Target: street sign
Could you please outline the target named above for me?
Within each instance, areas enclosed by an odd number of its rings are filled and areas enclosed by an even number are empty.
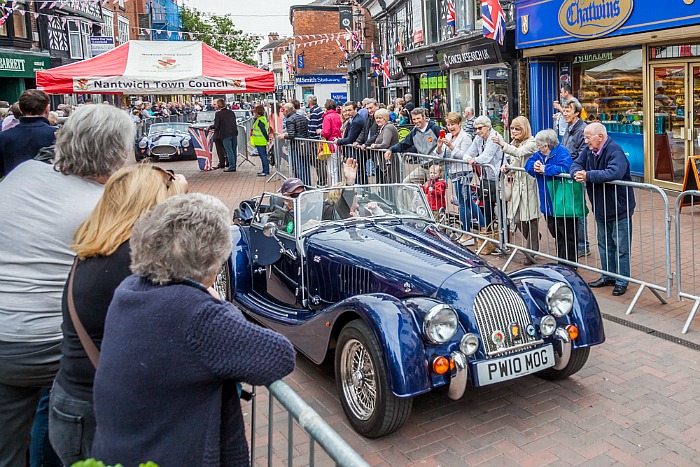
[[[90,38],[92,57],[95,57],[101,54],[109,51],[113,49],[115,45],[114,41],[114,37],[110,36],[91,36]]]

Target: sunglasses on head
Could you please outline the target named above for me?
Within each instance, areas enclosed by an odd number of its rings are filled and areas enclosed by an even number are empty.
[[[170,188],[170,183],[176,179],[174,171],[170,169],[164,169],[158,166],[154,165],[153,164],[152,169],[157,171],[163,175],[166,183],[166,187]]]

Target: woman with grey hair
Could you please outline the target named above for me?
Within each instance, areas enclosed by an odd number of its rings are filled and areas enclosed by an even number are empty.
[[[547,181],[551,182],[555,176],[569,172],[572,161],[570,152],[559,142],[557,133],[550,128],[537,133],[535,137],[535,143],[538,149],[527,161],[524,168],[532,176],[537,180],[540,204],[540,211],[544,214],[550,234],[554,237],[557,248],[557,257],[574,262],[577,262],[576,228],[576,217],[555,217],[552,204],[553,195],[550,191]]]
[[[53,166],[36,160],[29,160],[18,165],[0,184],[0,219],[12,220],[0,223],[0,465],[23,465],[30,437],[30,429],[42,390],[52,386],[61,358],[62,322],[61,297],[75,255],[69,246],[78,227],[90,214],[99,200],[106,180],[123,165],[128,155],[133,153],[134,128],[127,114],[113,106],[83,106],[69,118],[58,135],[55,147],[57,159]]]
[[[484,215],[487,228],[491,232],[495,231],[494,224],[496,205],[498,198],[497,188],[500,175],[500,169],[506,160],[500,145],[492,140],[499,134],[492,127],[491,120],[486,116],[480,116],[475,119],[474,124],[476,135],[464,158],[468,164],[478,164],[481,168],[480,183],[484,206]]]
[[[377,109],[374,114],[374,118],[377,124],[378,130],[375,142],[370,145],[370,149],[387,149],[395,144],[399,142],[398,130],[390,120],[389,111],[385,109]],[[377,183],[397,183],[400,181],[399,166],[399,160],[397,154],[392,154],[389,160],[385,160],[383,151],[376,151],[374,155],[375,163],[378,167],[377,176]]]
[[[223,301],[212,288],[216,275],[231,252],[229,212],[222,202],[206,194],[173,196],[152,209],[135,223],[131,238],[131,275],[116,290],[107,317],[99,364],[94,383],[94,403],[97,426],[92,455],[108,464],[137,465],[147,459],[161,465],[202,465],[247,466],[249,459],[237,384],[268,385],[290,373],[295,366],[295,351],[287,339],[275,332],[250,323],[233,304]]]

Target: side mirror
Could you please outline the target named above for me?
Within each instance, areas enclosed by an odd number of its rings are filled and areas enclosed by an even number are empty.
[[[263,235],[267,237],[272,237],[276,236],[277,229],[276,225],[272,222],[267,222],[263,227]]]

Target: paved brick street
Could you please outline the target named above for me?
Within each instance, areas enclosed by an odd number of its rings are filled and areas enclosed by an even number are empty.
[[[410,420],[399,432],[380,440],[369,440],[356,436],[348,426],[337,398],[332,366],[317,367],[300,356],[297,361],[297,369],[286,381],[372,465],[613,465],[695,465],[700,464],[700,426],[697,422],[700,414],[700,362],[698,322],[685,336],[679,333],[691,305],[670,299],[668,306],[659,304],[650,292],[645,292],[631,316],[624,313],[638,286],[631,286],[627,295],[613,299],[608,288],[595,293],[605,317],[607,343],[593,350],[585,368],[567,381],[554,383],[531,377],[479,389],[470,389],[461,401],[451,401],[443,390],[417,397]],[[264,178],[254,176],[259,170],[259,161],[256,166],[245,164],[237,173],[199,172],[194,162],[171,163],[166,165],[186,175],[192,189],[217,196],[233,209],[240,201],[266,190],[275,191],[280,181],[266,183]],[[273,446],[276,455],[286,458],[287,421],[280,416],[274,425]],[[305,465],[308,448],[303,433],[295,434],[295,465]],[[263,455],[267,444],[267,422],[259,418],[256,438],[258,454]],[[332,464],[317,446],[317,465]],[[638,330],[639,325],[670,335],[668,339],[661,338],[646,329]],[[264,389],[257,400],[267,407]],[[673,338],[686,340],[687,345],[671,342]],[[594,274],[581,272],[586,279],[595,278]],[[284,465],[276,456],[273,464]],[[617,324],[624,319],[627,325]]]

